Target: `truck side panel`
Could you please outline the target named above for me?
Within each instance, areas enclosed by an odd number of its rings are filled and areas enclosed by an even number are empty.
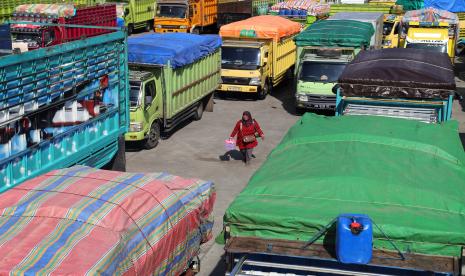
[[[282,79],[285,75],[286,71],[294,65],[296,61],[296,46],[292,36],[284,39],[279,42],[273,42],[273,57],[272,55],[273,60],[272,71],[273,83],[278,84]]]
[[[217,0],[201,0],[202,2],[203,8],[201,11],[201,18],[200,23],[201,21],[201,26],[208,26],[216,23],[217,19]]]
[[[108,27],[116,27],[116,5],[109,5],[101,5],[78,8],[75,16],[71,18],[66,20],[66,24],[82,25],[86,25]],[[102,28],[66,28],[66,36],[65,41],[70,41],[79,39],[83,37],[90,37],[106,33],[111,32],[111,30]]]
[[[133,5],[134,9],[133,17],[133,22],[127,22],[129,23],[133,23],[137,27],[135,28],[140,28],[144,27],[147,21],[150,21],[152,23],[155,16],[155,1],[153,0],[136,0]]]
[[[118,138],[127,131],[127,125],[129,121],[128,106],[128,80],[126,36],[124,32],[118,31],[112,33],[27,52],[19,55],[10,55],[0,59],[0,132],[14,131],[14,135],[8,139],[2,136],[0,147],[2,156],[0,160],[0,193],[26,180],[51,170],[78,164],[101,167],[110,161],[118,150]],[[21,127],[24,120],[29,121],[30,128]]]
[[[165,66],[164,79],[166,86],[166,119],[170,119],[172,118],[182,111],[208,95],[214,92],[218,87],[220,79],[221,59],[220,49],[214,53],[201,59],[194,63],[184,67],[174,70]]]

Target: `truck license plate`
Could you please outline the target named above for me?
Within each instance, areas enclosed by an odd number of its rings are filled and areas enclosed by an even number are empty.
[[[230,91],[241,91],[241,88],[239,87],[228,87],[227,90]]]

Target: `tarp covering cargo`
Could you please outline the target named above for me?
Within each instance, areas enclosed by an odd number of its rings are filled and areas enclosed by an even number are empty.
[[[179,68],[191,64],[200,59],[218,50],[221,45],[221,38],[217,35],[201,35],[178,33],[172,33],[170,34],[147,34],[136,37],[130,37],[128,40],[128,60],[130,64],[133,63],[155,65],[165,65],[169,64],[173,68]]]
[[[445,10],[451,12],[465,12],[465,1],[461,0],[424,0],[424,3],[425,7],[432,7],[438,9]]]
[[[224,222],[230,229],[231,237],[253,237],[299,241],[308,241],[321,229],[340,214],[347,213],[367,214],[401,250],[419,253],[458,256],[461,252],[461,246],[465,245],[465,202],[462,197],[465,192],[465,155],[458,134],[458,123],[452,120],[442,124],[430,124],[395,118],[360,116],[325,117],[307,113],[294,125],[276,148],[272,151],[263,165],[253,176],[246,187],[234,200],[225,213]],[[374,228],[374,248],[394,250],[391,244],[378,229]],[[317,242],[333,246],[334,236],[328,233]]]
[[[402,19],[403,24],[411,21],[422,22],[445,22],[451,24],[459,24],[459,19],[457,15],[451,12],[444,10],[440,10],[433,8],[424,8],[426,9],[416,10],[406,12]]]
[[[396,4],[398,5],[402,5],[403,6],[403,10],[407,11],[414,10],[422,9],[424,6],[424,0],[397,0]]]
[[[54,171],[28,181],[0,195],[0,274],[5,275],[150,275],[180,275],[198,253],[200,244],[210,238],[212,223],[209,217],[215,200],[215,193],[212,183],[194,179],[186,179],[164,173],[141,174],[99,170],[87,167],[79,166],[72,168]]]
[[[57,17],[71,17],[75,15],[76,11],[74,5],[70,4],[23,4],[16,7],[14,12],[21,15],[26,14],[30,14],[46,16]]]
[[[295,37],[296,46],[317,46],[340,47],[354,47],[359,48],[363,46],[368,47],[370,43],[372,35],[374,34],[374,29],[371,23],[362,22],[351,20],[323,20],[313,23],[312,25]]]
[[[344,70],[338,79],[341,86],[342,95],[347,96],[376,96],[394,98],[416,98],[447,99],[456,87],[453,67],[447,54],[441,53],[431,52],[427,50],[402,48],[395,48],[391,49],[386,49],[361,52]]]
[[[300,32],[301,28],[300,24],[281,17],[269,15],[265,15],[263,16],[257,16],[244,20],[235,22],[222,26],[219,33],[223,37],[246,37],[269,38],[278,41],[284,37],[288,37]]]

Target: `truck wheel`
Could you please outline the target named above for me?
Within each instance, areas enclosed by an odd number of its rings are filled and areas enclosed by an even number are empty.
[[[265,83],[265,84],[262,89],[259,90],[258,95],[258,99],[260,100],[264,100],[269,92],[269,87],[268,83]]]
[[[128,36],[129,36],[134,32],[134,28],[133,24],[129,24],[128,27]]]
[[[146,149],[150,149],[154,148],[158,145],[161,134],[160,125],[156,122],[154,122],[151,127],[147,138],[145,142],[145,147]]]
[[[126,170],[125,148],[125,141],[124,136],[120,136],[119,138],[118,136],[118,150],[114,157],[113,158],[108,164],[104,166],[104,169],[108,169],[114,171],[118,171],[125,172]]]
[[[200,34],[200,32],[199,28],[195,28],[192,30],[192,34],[198,34],[196,35]]]
[[[148,32],[152,31],[154,29],[153,26],[153,21],[150,20],[146,22],[145,31]]]
[[[203,116],[204,108],[203,104],[204,103],[200,102],[194,114],[194,120],[199,121],[197,120],[201,120],[202,116]]]

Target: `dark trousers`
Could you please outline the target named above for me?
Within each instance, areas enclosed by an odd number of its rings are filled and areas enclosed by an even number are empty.
[[[249,163],[252,157],[253,153],[253,148],[249,148],[251,149],[242,149],[241,152],[242,154],[244,159],[242,160],[246,163]]]

